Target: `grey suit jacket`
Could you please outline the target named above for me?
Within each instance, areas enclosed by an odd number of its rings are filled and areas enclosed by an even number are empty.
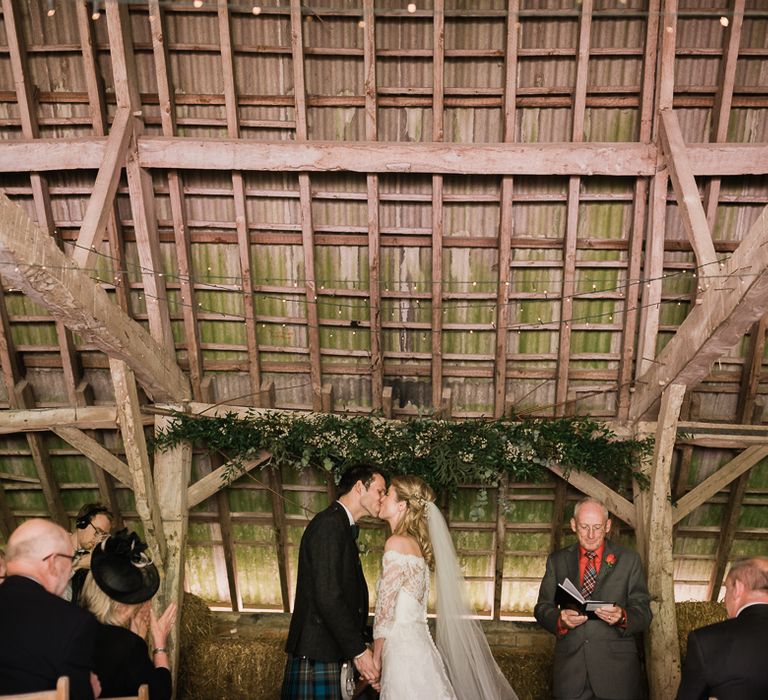
[[[577,698],[584,690],[587,678],[597,697],[620,700],[631,700],[644,697],[646,684],[642,672],[635,636],[648,628],[651,620],[650,600],[640,559],[637,553],[607,540],[595,589],[591,598],[613,602],[627,612],[627,628],[609,625],[600,620],[589,620],[584,624],[557,637],[555,646],[553,691],[556,698]],[[579,586],[579,546],[575,544],[549,555],[534,612],[537,621],[550,632],[557,635],[557,622],[560,611],[554,601],[557,585],[568,577],[575,585]],[[609,566],[605,561],[610,554],[615,558],[615,565]]]

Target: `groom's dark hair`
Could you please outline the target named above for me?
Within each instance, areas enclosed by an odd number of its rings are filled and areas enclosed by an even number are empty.
[[[343,473],[337,487],[337,496],[339,497],[348,493],[358,481],[362,482],[366,489],[370,486],[376,474],[380,475],[386,480],[384,473],[378,468],[372,465],[361,463],[350,467]]]

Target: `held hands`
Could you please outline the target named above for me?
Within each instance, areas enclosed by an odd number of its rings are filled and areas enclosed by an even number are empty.
[[[602,607],[595,610],[595,614],[603,621],[610,625],[615,625],[621,622],[624,614],[623,609],[615,605]]]
[[[377,664],[370,649],[366,649],[364,653],[353,661],[355,666],[363,678],[370,682],[375,688],[378,683],[380,675],[380,662]]]

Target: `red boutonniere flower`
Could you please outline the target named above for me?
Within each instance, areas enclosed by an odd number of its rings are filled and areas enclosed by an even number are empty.
[[[609,568],[612,568],[616,563],[616,556],[612,553],[611,553],[606,556],[604,560],[606,564]]]

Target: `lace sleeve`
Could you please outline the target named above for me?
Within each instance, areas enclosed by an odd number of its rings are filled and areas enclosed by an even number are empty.
[[[377,595],[373,633],[374,639],[387,637],[394,621],[395,611],[398,595],[406,580],[408,571],[406,564],[397,557],[389,556],[390,552],[385,552],[382,562],[383,566],[382,573],[377,585]]]

